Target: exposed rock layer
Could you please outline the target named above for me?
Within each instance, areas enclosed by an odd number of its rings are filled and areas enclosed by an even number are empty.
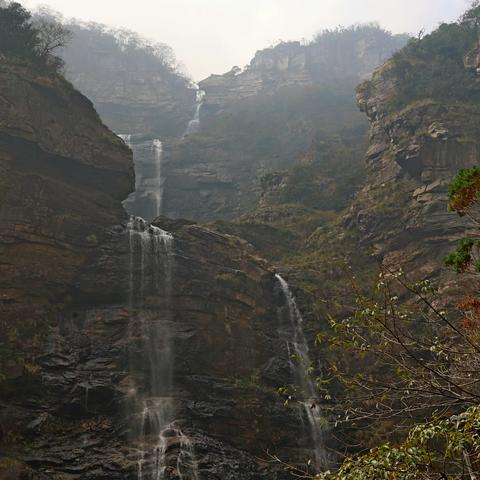
[[[367,154],[367,179],[353,206],[352,213],[355,224],[369,242],[374,244],[376,253],[385,258],[386,262],[397,266],[410,264],[411,269],[423,265],[417,274],[430,274],[441,266],[443,257],[458,239],[468,234],[468,222],[447,210],[447,197],[448,185],[459,169],[479,164],[478,125],[479,114],[476,106],[458,102],[425,100],[412,102],[399,110],[392,109],[399,80],[395,75],[391,60],[376,71],[372,79],[359,87],[357,99],[360,107],[368,116],[370,123],[370,144]]]
[[[104,122],[117,133],[150,135],[156,137],[178,136],[182,134],[195,110],[195,91],[188,80],[176,71],[171,58],[173,54],[168,46],[151,44],[127,31],[111,31],[104,27],[97,25],[70,24],[66,26],[73,32],[73,39],[62,54],[66,62],[67,76],[73,84],[93,101]]]
[[[140,360],[149,340],[144,335],[144,325],[163,317],[169,325],[174,351],[174,395],[177,423],[192,441],[200,479],[236,479],[285,478],[276,465],[269,465],[268,450],[294,462],[308,459],[309,435],[300,425],[297,408],[286,408],[275,391],[291,377],[286,347],[276,332],[278,328],[277,308],[284,300],[272,273],[261,259],[256,258],[247,244],[235,238],[217,234],[197,226],[161,222],[159,226],[171,228],[175,237],[172,276],[174,288],[168,299],[163,288],[149,289],[151,266],[136,266],[134,277],[144,276],[145,300],[136,306],[128,302],[131,272],[128,230],[120,227],[112,229],[86,269],[77,277],[72,302],[66,311],[56,317],[56,323],[49,328],[45,350],[37,359],[36,371],[21,375],[4,386],[3,395],[7,402],[1,410],[5,438],[12,432],[20,437],[24,446],[19,458],[34,479],[57,479],[68,474],[70,479],[136,479],[139,455],[135,433],[140,418],[133,417],[129,406],[132,384],[143,390],[148,372]],[[179,444],[173,439],[167,450],[167,478],[178,478],[177,463]]]
[[[175,419],[192,441],[200,479],[232,479],[284,478],[284,474],[268,462],[267,450],[293,462],[306,461],[312,451],[308,431],[302,428],[296,407],[286,408],[275,390],[292,380],[285,343],[278,335],[277,309],[284,301],[272,271],[245,242],[184,222],[174,223],[162,219],[158,225],[174,232],[172,293],[151,287],[154,268],[166,268],[164,264],[133,264],[125,214],[120,202],[133,187],[131,154],[122,142],[101,123],[90,102],[59,77],[38,74],[29,68],[3,63],[0,72],[0,167],[2,172],[0,249],[2,323],[2,352],[10,350],[1,370],[0,395],[0,478],[12,480],[136,479],[139,459],[138,439],[134,434],[139,420],[129,406],[132,387],[144,390],[149,371],[140,361],[149,340],[141,326],[166,318],[171,334],[174,353]],[[167,478],[178,478],[177,461],[182,442],[171,435],[166,454]],[[131,303],[132,288],[144,290],[141,303]],[[160,277],[166,281],[167,272],[162,269]]]
[[[38,323],[71,287],[72,279],[104,237],[105,226],[119,222],[125,215],[120,202],[132,188],[132,169],[131,152],[100,121],[90,101],[72,89],[68,83],[60,78],[39,73],[27,68],[3,62],[0,68],[0,198],[0,246],[0,281],[2,320],[24,323]]]
[[[367,28],[326,34],[308,45],[291,42],[257,52],[250,64],[243,70],[236,68],[223,75],[213,75],[200,83],[200,88],[206,92],[201,112],[200,132],[166,147],[165,162],[165,214],[175,217],[207,221],[236,218],[256,206],[262,191],[260,181],[263,175],[301,163],[319,132],[327,142],[349,130],[366,131],[367,124],[358,111],[353,94],[354,86],[407,41],[404,36],[393,37],[378,28]]]

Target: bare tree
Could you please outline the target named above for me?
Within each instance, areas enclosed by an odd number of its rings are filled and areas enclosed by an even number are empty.
[[[55,52],[64,47],[68,44],[72,37],[71,32],[65,29],[61,23],[43,17],[38,19],[35,23],[36,28],[38,31],[38,38],[39,42],[38,49],[38,54],[43,58],[48,58],[54,56]]]

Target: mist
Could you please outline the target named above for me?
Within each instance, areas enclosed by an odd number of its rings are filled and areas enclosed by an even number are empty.
[[[23,3],[29,8],[46,5],[62,13],[65,17],[102,23],[115,27],[127,27],[150,39],[168,44],[173,48],[179,60],[195,80],[200,80],[214,73],[222,73],[229,70],[233,65],[243,66],[249,62],[256,50],[266,47],[278,41],[309,39],[322,29],[374,21],[378,22],[385,28],[395,33],[417,33],[421,30],[430,31],[440,23],[455,20],[465,9],[469,2],[465,0],[353,0],[245,0],[241,2],[233,0],[138,0],[134,3],[115,0],[82,0],[28,0]]]

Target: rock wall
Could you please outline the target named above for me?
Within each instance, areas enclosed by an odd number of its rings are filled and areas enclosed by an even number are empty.
[[[172,360],[172,389],[169,399],[174,406],[175,425],[183,431],[182,437],[176,436],[177,428],[165,431],[165,478],[230,479],[289,478],[268,455],[274,453],[286,460],[305,464],[312,455],[310,431],[301,423],[297,406],[286,407],[276,389],[292,381],[288,350],[279,333],[278,309],[286,302],[272,271],[244,241],[191,224],[160,219],[156,226],[172,231],[174,238],[170,267],[158,256],[132,255],[132,237],[121,202],[134,187],[131,153],[122,141],[102,124],[91,103],[60,77],[38,73],[27,67],[3,62],[0,68],[0,162],[1,176],[0,239],[1,360],[0,369],[0,479],[13,480],[138,479],[140,462],[148,471],[155,462],[151,452],[141,456],[141,443],[156,441],[152,425],[141,421],[142,411],[132,407],[132,396],[148,390],[152,370],[165,368],[162,362],[142,361],[151,345],[150,327],[159,323],[168,328]],[[187,437],[196,473],[180,477]],[[157,331],[159,346],[168,340]],[[171,289],[164,287],[169,278]]]
[[[245,69],[235,68],[223,75],[213,75],[198,84],[206,93],[200,115],[200,132],[166,146],[165,161],[165,214],[179,218],[189,218],[199,221],[232,220],[255,208],[261,194],[260,178],[276,170],[287,169],[302,162],[320,132],[328,143],[349,130],[367,131],[367,123],[358,111],[353,93],[356,85],[406,41],[405,36],[394,37],[374,26],[322,34],[316,41],[306,44],[295,42],[282,43],[274,47],[259,51]]]
[[[284,88],[295,86],[310,86],[321,83],[344,82],[348,80],[354,83],[367,78],[374,69],[405,44],[407,37],[402,35],[393,36],[380,29],[365,27],[362,32],[362,28],[320,34],[316,40],[308,43],[292,42],[283,42],[273,47],[258,51],[250,63],[243,69],[236,67],[224,75],[213,75],[199,83],[200,88],[206,92],[205,107],[212,109],[220,109],[246,98],[260,94],[272,94]]]
[[[256,257],[248,244],[233,237],[218,234],[198,226],[164,220],[156,225],[172,230],[174,237],[172,271],[167,274],[165,263],[159,262],[160,275],[152,270],[152,265],[136,263],[132,273],[130,233],[124,225],[109,230],[106,240],[76,280],[72,301],[49,328],[44,351],[37,357],[35,370],[3,385],[1,412],[3,439],[14,432],[20,447],[16,446],[17,469],[35,479],[138,479],[140,414],[131,405],[132,389],[148,389],[149,365],[141,361],[147,348],[149,327],[162,320],[169,329],[174,354],[172,399],[175,405],[175,423],[191,442],[198,477],[188,476],[182,478],[215,479],[274,479],[291,478],[268,455],[275,454],[293,463],[306,461],[311,456],[309,432],[299,419],[297,406],[286,407],[275,390],[293,380],[286,346],[277,332],[279,327],[278,308],[285,302],[273,273],[264,262]],[[179,478],[179,456],[183,445],[173,436],[166,447],[166,478]],[[134,289],[143,289],[143,301],[131,303],[132,275],[136,279]],[[155,460],[147,453],[144,467],[147,472]],[[165,288],[169,274],[174,288],[169,295]],[[152,278],[161,278],[161,285],[155,286]]]
[[[376,253],[388,263],[395,265],[409,265],[419,275],[429,275],[441,268],[443,256],[452,249],[455,242],[469,233],[469,223],[447,209],[447,199],[448,185],[459,169],[479,165],[478,122],[479,114],[475,105],[458,102],[450,102],[447,98],[441,101],[429,99],[413,102],[398,109],[392,108],[400,81],[396,76],[393,62],[389,61],[375,72],[371,80],[359,86],[357,99],[360,107],[368,116],[370,123],[370,144],[367,154],[367,179],[352,208],[352,216],[354,223],[368,241],[374,244]]]
[[[133,187],[131,154],[124,144],[101,123],[90,101],[76,91],[63,79],[36,72],[31,69],[9,63],[4,60],[0,66],[0,168],[2,173],[0,183],[0,293],[3,329],[14,330],[20,324],[41,332],[41,324],[55,308],[55,303],[64,301],[73,278],[105,235],[105,228],[120,221],[125,215],[120,202]]]
[[[66,26],[73,34],[73,39],[61,55],[65,61],[67,76],[77,88],[91,99],[104,122],[117,133],[150,135],[155,137],[178,136],[182,134],[195,111],[195,99],[196,91],[190,86],[190,81],[175,70],[173,52],[167,46],[150,44],[133,33],[122,30],[117,32],[95,24],[88,25],[74,23]]]

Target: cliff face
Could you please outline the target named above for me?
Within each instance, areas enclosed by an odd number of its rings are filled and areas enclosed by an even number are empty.
[[[375,72],[372,79],[359,87],[357,99],[360,107],[367,115],[370,122],[370,144],[367,154],[367,179],[352,208],[354,223],[368,241],[374,244],[376,253],[391,265],[409,265],[411,269],[421,266],[421,273],[428,275],[441,266],[443,257],[458,239],[468,234],[468,222],[447,210],[447,197],[448,185],[459,169],[477,165],[479,160],[478,127],[479,112],[476,102],[461,102],[446,97],[442,99],[425,98],[406,103],[399,108],[392,107],[403,81],[396,73],[394,61],[390,61]]]
[[[286,478],[276,464],[271,464],[267,451],[303,465],[312,455],[312,435],[297,403],[286,408],[276,389],[294,382],[289,354],[278,311],[287,309],[285,295],[270,268],[243,241],[183,222],[159,221],[154,228],[134,229],[120,204],[134,186],[131,154],[122,141],[101,123],[90,102],[61,78],[41,74],[3,60],[0,70],[0,167],[1,171],[0,244],[1,354],[0,375],[0,478],[49,480],[158,478],[152,472],[162,471],[165,478],[228,479]],[[173,231],[173,237],[157,227]]]
[[[20,445],[17,468],[39,479],[55,479],[65,475],[73,479],[138,479],[140,461],[145,477],[153,479],[158,463],[165,467],[165,478],[235,479],[284,478],[277,465],[269,464],[268,450],[292,461],[305,461],[311,453],[309,434],[302,427],[296,407],[286,408],[275,390],[291,379],[286,346],[279,336],[278,307],[285,303],[273,274],[260,259],[255,258],[247,244],[234,238],[217,234],[200,227],[167,222],[160,225],[173,231],[173,245],[169,254],[160,246],[158,264],[146,249],[140,263],[140,252],[132,248],[132,232],[124,227],[111,231],[107,241],[77,280],[74,300],[49,329],[46,345],[34,372],[4,387],[2,431],[5,439],[14,432]],[[151,395],[155,378],[162,379],[160,388],[169,387],[160,397]],[[170,420],[157,432],[155,418]],[[159,433],[167,442],[160,456]]]
[[[161,137],[181,135],[195,110],[195,91],[188,80],[177,72],[173,53],[168,46],[150,44],[133,33],[126,31],[113,31],[97,25],[70,24],[66,27],[72,32],[73,38],[62,54],[67,66],[67,76],[75,86],[92,100],[104,122],[117,133],[151,135]]]
[[[287,42],[257,52],[251,62],[243,69],[236,67],[224,75],[213,75],[200,82],[200,88],[206,92],[205,108],[223,108],[227,105],[258,94],[272,94],[285,87],[300,86],[310,86],[321,83],[344,82],[348,80],[355,83],[369,76],[375,67],[379,65],[395,51],[402,47],[406,41],[406,36],[390,36],[378,28],[365,29],[328,32],[318,36],[316,40],[308,44],[297,42]]]
[[[190,218],[202,221],[236,218],[256,206],[261,194],[261,177],[276,170],[286,169],[301,163],[319,136],[327,143],[335,143],[347,131],[366,131],[367,125],[356,107],[353,92],[357,83],[405,42],[405,38],[393,37],[378,28],[368,27],[327,33],[305,46],[298,42],[286,43],[259,52],[244,70],[236,68],[224,75],[214,75],[200,83],[200,88],[206,92],[200,114],[200,131],[167,147],[165,155],[165,215]]]
[[[14,356],[19,353],[16,348],[23,340],[27,343],[40,333],[59,303],[63,303],[75,276],[104,237],[106,228],[126,217],[119,201],[132,189],[132,164],[130,152],[100,121],[90,101],[74,90],[62,79],[37,73],[25,67],[13,65],[3,60],[0,66],[0,168],[2,173],[0,183],[0,273],[0,291],[3,340],[10,339],[13,344],[4,346]],[[24,326],[28,334],[25,340],[15,333],[19,326]],[[27,345],[23,352],[30,351]]]

